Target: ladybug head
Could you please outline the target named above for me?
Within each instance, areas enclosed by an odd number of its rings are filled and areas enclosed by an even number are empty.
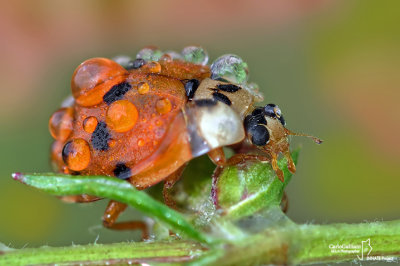
[[[281,110],[276,104],[267,104],[266,106],[255,108],[252,113],[246,116],[244,121],[244,125],[248,139],[253,145],[269,154],[272,160],[272,166],[276,162],[277,156],[281,153],[287,158],[289,170],[294,173],[295,167],[290,155],[288,135],[290,135],[311,137],[318,144],[322,143],[322,140],[312,136],[300,133],[295,133],[289,130],[285,127],[286,123]]]

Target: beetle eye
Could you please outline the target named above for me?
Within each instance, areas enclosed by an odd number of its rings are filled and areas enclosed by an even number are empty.
[[[267,116],[274,118],[278,118],[282,115],[281,112],[280,108],[277,105],[273,104],[268,104],[264,107],[264,111]]]
[[[281,109],[276,105],[274,104],[267,104],[264,108],[264,113],[267,117],[268,116],[272,118],[275,118],[279,120],[284,127],[286,123],[282,115]]]
[[[258,146],[262,146],[266,145],[269,141],[270,135],[269,137],[269,133],[266,127],[262,125],[256,125],[256,126],[250,129],[249,132],[252,136],[251,140],[254,145]]]

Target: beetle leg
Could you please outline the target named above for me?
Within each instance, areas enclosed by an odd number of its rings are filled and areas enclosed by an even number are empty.
[[[64,196],[58,197],[65,202],[72,203],[87,203],[97,201],[103,199],[100,197],[98,197],[85,194],[80,195]]]
[[[142,239],[146,239],[149,237],[147,225],[142,221],[135,221],[119,222],[115,223],[120,214],[126,209],[127,205],[113,200],[110,200],[104,214],[102,218],[103,220],[103,226],[109,229],[118,230],[136,230],[138,229],[142,231]]]
[[[163,190],[163,196],[164,202],[167,206],[171,208],[176,209],[176,204],[172,197],[171,196],[171,192],[174,185],[180,178],[182,175],[185,168],[187,164],[185,164],[179,168],[174,172],[167,177],[164,181]]]
[[[284,182],[284,174],[283,172],[279,167],[277,163],[277,155],[275,153],[271,153],[272,158],[271,160],[271,164],[273,169],[277,175],[278,177],[281,181],[282,182]],[[294,163],[293,164],[294,166]]]
[[[226,158],[222,147],[214,149],[209,152],[208,151],[208,155],[211,161],[218,166],[225,166],[226,162]]]
[[[266,161],[270,161],[270,158],[266,156],[254,154],[236,154],[229,158],[225,165],[226,166],[230,166],[239,164],[243,163],[247,161],[262,161],[262,162]]]
[[[260,150],[254,146],[254,145],[250,143],[248,139],[246,137],[246,139],[240,142],[229,146],[235,153],[235,154],[239,154],[241,153],[248,154],[255,153]]]
[[[284,155],[288,162],[287,161],[287,166],[289,171],[294,174],[296,171],[296,166],[293,161],[293,160],[289,151],[288,151],[284,153]]]

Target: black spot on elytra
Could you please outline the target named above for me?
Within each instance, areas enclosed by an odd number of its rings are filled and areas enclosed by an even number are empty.
[[[217,104],[217,102],[215,100],[211,99],[199,99],[194,101],[196,106],[200,107],[207,106],[213,106]]]
[[[115,101],[122,99],[126,92],[129,92],[127,91],[133,87],[129,84],[131,83],[123,82],[122,83],[115,85],[103,96],[103,100],[109,105]]]
[[[123,163],[118,163],[113,171],[114,174],[117,178],[122,179],[124,180],[129,178],[131,175],[131,169],[128,167]]]
[[[269,140],[269,133],[266,127],[265,127],[261,125],[258,125],[251,129],[249,133],[252,135],[252,139],[251,140],[253,144],[259,146],[263,146],[267,144]]]
[[[96,127],[95,131],[92,133],[91,138],[91,142],[94,149],[102,151],[105,151],[109,149],[109,147],[108,143],[111,136],[108,130],[105,122],[99,122]]]
[[[188,80],[184,85],[185,90],[186,92],[186,96],[189,98],[187,99],[192,99],[194,96],[196,91],[199,86],[200,83],[199,80],[195,79],[190,79],[192,80]]]
[[[217,85],[217,87],[220,91],[221,90],[227,92],[232,93],[236,92],[241,89],[241,87],[231,84],[221,84]]]
[[[228,97],[223,94],[222,94],[218,92],[215,92],[211,95],[213,95],[214,100],[217,100],[222,102],[230,106],[232,103]]]
[[[137,69],[143,66],[146,62],[144,59],[139,59],[141,58],[134,60],[133,61],[129,61],[126,67],[127,70],[136,69]]]

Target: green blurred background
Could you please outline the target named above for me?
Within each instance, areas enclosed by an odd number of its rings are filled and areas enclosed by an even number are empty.
[[[163,50],[179,50],[188,45],[201,45],[209,51],[210,61],[225,53],[236,53],[249,64],[251,81],[258,83],[265,95],[265,103],[274,102],[282,108],[290,130],[314,134],[326,141],[319,146],[304,138],[293,139],[293,146],[302,145],[298,171],[288,189],[290,207],[288,215],[295,221],[320,223],[343,222],[356,222],[398,219],[400,212],[399,204],[400,170],[400,108],[398,102],[400,95],[400,2],[367,0],[359,1],[319,1],[315,0],[283,1],[160,1],[40,1],[2,1],[0,9],[0,79],[1,83],[0,180],[0,242],[14,247],[50,245],[55,246],[94,242],[103,243],[138,238],[139,232],[113,232],[101,228],[101,217],[107,201],[83,205],[64,203],[53,197],[17,183],[11,179],[11,172],[49,172],[48,152],[51,139],[47,128],[48,118],[69,93],[70,78],[75,67],[87,58],[98,56],[110,57],[121,54],[135,55],[145,45],[156,45]],[[129,219],[138,214],[131,209],[122,219]]]

